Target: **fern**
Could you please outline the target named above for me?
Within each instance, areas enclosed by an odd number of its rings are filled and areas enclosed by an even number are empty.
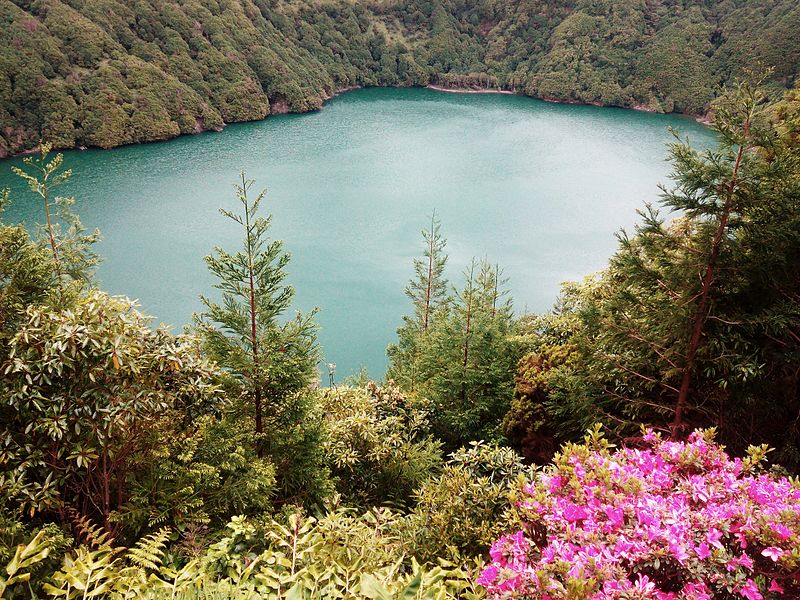
[[[77,533],[76,539],[81,539],[89,546],[98,549],[105,547],[112,547],[115,538],[109,532],[93,522],[89,517],[79,514],[76,510],[69,508],[68,514]]]
[[[0,573],[0,598],[4,595],[5,591],[18,583],[30,581],[31,571],[35,565],[46,558],[50,551],[50,543],[46,536],[45,530],[40,530],[29,543],[19,545],[16,549],[15,553],[4,569],[4,574]]]
[[[170,529],[164,526],[157,532],[148,535],[142,538],[131,548],[126,552],[126,558],[135,565],[141,568],[157,571],[161,565],[167,540],[169,539]]]
[[[58,586],[47,583],[44,586],[44,590],[51,595],[69,600],[73,598],[99,598],[109,592],[118,572],[119,559],[118,555],[121,549],[104,545],[96,550],[90,550],[84,546],[78,547],[71,555],[65,556],[62,568],[52,576],[52,581]]]

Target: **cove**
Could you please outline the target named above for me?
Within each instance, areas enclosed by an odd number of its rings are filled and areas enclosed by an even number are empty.
[[[413,272],[412,259],[422,254],[421,231],[435,208],[448,241],[448,277],[460,287],[462,270],[473,256],[487,258],[504,268],[517,312],[545,311],[554,303],[561,281],[579,279],[603,267],[616,246],[614,232],[637,222],[635,210],[658,199],[658,183],[669,184],[668,142],[673,138],[667,128],[675,128],[698,148],[714,144],[714,133],[688,118],[590,106],[558,105],[518,96],[444,93],[426,89],[365,89],[337,96],[317,113],[275,116],[260,122],[230,125],[224,131],[111,150],[65,151],[65,164],[74,171],[72,182],[59,189],[60,195],[74,195],[85,226],[102,229],[100,283],[106,291],[139,299],[144,312],[179,331],[201,307],[198,295],[215,295],[203,258],[215,244],[233,252],[241,246],[240,233],[218,213],[218,207],[237,208],[233,186],[241,169],[268,193],[261,209],[273,214],[272,237],[282,239],[291,255],[289,282],[296,288],[295,308],[306,311],[319,306],[320,341],[326,362],[337,363],[337,381],[365,366],[372,377],[381,377],[386,367],[385,350],[410,307],[403,290]],[[17,158],[0,161],[0,187],[12,188],[12,201],[4,220],[31,224],[42,219],[41,206],[9,168],[22,162]]]

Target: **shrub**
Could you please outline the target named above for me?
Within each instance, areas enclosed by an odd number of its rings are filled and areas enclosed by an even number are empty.
[[[324,448],[337,489],[347,504],[365,506],[384,504],[403,505],[415,490],[440,467],[440,443],[429,435],[428,408],[422,403],[409,398],[392,385],[381,388],[370,382],[365,389],[347,388],[327,389],[319,391],[324,410],[327,436]]]
[[[794,597],[800,596],[800,583],[796,576],[800,560],[800,489],[797,482],[759,468],[767,447],[751,448],[746,459],[730,459],[721,446],[713,443],[713,431],[693,433],[687,442],[665,441],[651,432],[644,434],[644,449],[626,448],[613,452],[596,427],[583,445],[568,445],[556,458],[552,469],[525,488],[518,507],[526,524],[520,531],[500,538],[491,548],[491,562],[479,579],[493,598],[636,598],[683,599]]]
[[[407,519],[408,529],[405,537],[412,540],[416,557],[424,561],[432,561],[439,557],[457,561],[463,556],[486,554],[492,541],[508,528],[513,509],[509,503],[517,488],[518,479],[532,476],[532,468],[524,465],[521,456],[510,448],[473,441],[469,447],[454,452],[440,475],[425,482],[416,494],[417,505]]]

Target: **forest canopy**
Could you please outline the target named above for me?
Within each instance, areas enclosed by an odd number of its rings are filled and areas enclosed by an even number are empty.
[[[108,148],[129,143],[168,139],[177,135],[221,128],[227,123],[262,119],[269,114],[315,110],[337,90],[354,86],[413,86],[433,84],[461,88],[500,88],[555,101],[589,103],[704,115],[721,87],[749,67],[772,67],[774,88],[791,88],[800,64],[800,8],[794,0],[715,0],[701,1],[587,0],[457,1],[253,0],[143,0],[133,3],[116,0],[0,0],[0,157],[33,149],[43,140],[59,148],[94,146]]]

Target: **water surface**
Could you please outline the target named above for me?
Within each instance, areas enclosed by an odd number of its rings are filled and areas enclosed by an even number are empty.
[[[212,282],[202,259],[216,244],[233,251],[241,245],[241,233],[217,212],[218,207],[239,209],[232,187],[242,169],[268,192],[262,208],[274,215],[272,235],[283,240],[291,255],[289,282],[297,289],[295,308],[305,311],[319,306],[320,339],[326,361],[337,363],[337,380],[365,366],[373,377],[381,377],[386,366],[385,349],[411,305],[402,292],[413,271],[411,261],[423,251],[420,233],[435,208],[448,241],[449,277],[455,284],[472,256],[486,257],[504,267],[518,312],[547,310],[557,296],[560,283],[601,269],[615,248],[614,232],[636,222],[635,209],[659,197],[658,183],[668,183],[667,145],[674,127],[700,147],[714,143],[710,131],[686,118],[607,108],[551,104],[516,96],[450,94],[421,89],[367,89],[336,97],[318,113],[271,117],[262,122],[230,125],[224,131],[111,150],[66,151],[66,164],[75,171],[72,182],[59,190],[62,195],[74,195],[84,224],[102,229],[100,281],[105,290],[139,299],[145,312],[179,332],[201,306],[198,295],[213,295]],[[21,159],[0,161],[0,187],[11,186],[14,194],[5,220],[32,223],[40,218],[40,206],[9,168]]]

